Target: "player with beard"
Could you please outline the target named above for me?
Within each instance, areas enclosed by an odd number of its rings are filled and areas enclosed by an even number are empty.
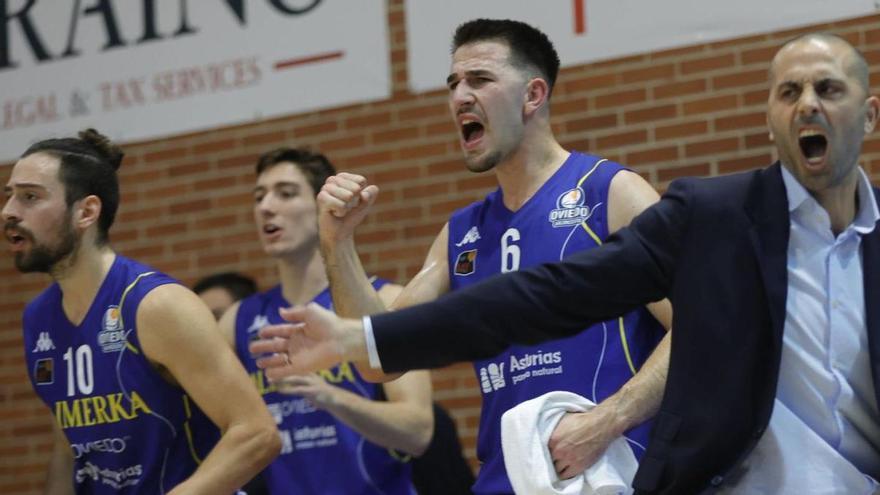
[[[48,273],[55,282],[26,306],[23,318],[24,340],[28,369],[35,391],[55,415],[54,439],[45,494],[215,494],[232,493],[276,456],[280,446],[273,423],[236,358],[216,332],[216,324],[209,310],[193,293],[168,276],[114,252],[108,239],[120,199],[116,170],[124,155],[105,137],[90,128],[76,138],[43,140],[29,147],[14,166],[5,189],[6,201],[2,211],[4,231],[19,271]],[[223,434],[211,449],[212,436],[199,423],[198,405]],[[211,451],[204,459],[198,453]]]
[[[601,245],[606,237],[629,223],[633,217],[659,199],[657,194],[639,175],[601,157],[566,150],[555,140],[550,123],[550,97],[560,63],[551,41],[537,29],[517,21],[479,19],[462,24],[454,34],[451,70],[447,79],[449,109],[460,134],[460,143],[468,169],[477,173],[493,171],[501,187],[484,200],[455,212],[432,244],[423,267],[393,304],[397,308],[428,301],[496,274],[562,259],[569,254]],[[502,456],[500,426],[501,414],[520,403],[552,391],[571,391],[602,404],[588,413],[565,415],[548,443],[559,476],[570,479],[594,462],[614,439],[625,433],[636,456],[642,456],[650,424],[641,424],[654,414],[662,396],[668,352],[668,334],[651,360],[647,358],[665,335],[660,324],[643,308],[619,318],[598,324],[598,330],[539,346],[514,346],[491,358],[473,362],[483,398],[477,452],[482,465],[473,492],[480,494],[513,493]],[[353,232],[376,197],[377,188],[355,174],[340,174],[328,180],[319,196],[322,247],[338,315],[360,316],[383,311],[385,307],[371,291],[354,247]],[[647,307],[667,328],[671,318],[668,301]],[[275,356],[265,362],[286,365],[269,371],[280,376],[293,370]]]

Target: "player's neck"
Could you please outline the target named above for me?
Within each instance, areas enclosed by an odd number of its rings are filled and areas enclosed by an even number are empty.
[[[554,173],[558,170],[570,154],[550,134],[534,138],[534,142],[524,140],[517,150],[496,166],[496,173],[499,184],[503,192],[504,204],[510,211],[516,211],[526,203]]]
[[[70,322],[77,325],[84,319],[96,295],[114,262],[116,254],[108,245],[98,247],[88,244],[82,244],[71,256],[69,265],[52,275],[62,290],[62,306],[65,314]]]
[[[307,254],[278,260],[279,277],[284,297],[290,304],[301,305],[310,302],[327,287],[328,283],[323,263],[319,252],[316,248]]]

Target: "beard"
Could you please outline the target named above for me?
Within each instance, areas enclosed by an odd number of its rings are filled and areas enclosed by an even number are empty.
[[[482,173],[490,170],[503,160],[503,153],[498,150],[491,152],[486,156],[481,159],[466,157],[465,160],[468,170],[475,173]]]
[[[21,273],[51,273],[58,263],[73,253],[77,249],[78,241],[75,231],[69,221],[63,224],[58,242],[53,245],[38,243],[31,232],[19,227],[15,227],[20,234],[28,239],[32,247],[28,252],[16,252],[14,260],[15,266]]]

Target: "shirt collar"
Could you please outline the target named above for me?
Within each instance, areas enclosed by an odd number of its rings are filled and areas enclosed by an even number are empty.
[[[858,167],[857,192],[859,200],[859,208],[851,226],[862,235],[872,232],[880,218],[880,214],[871,183],[861,167]],[[803,186],[797,180],[785,166],[781,166],[782,174],[787,196],[789,213],[791,213],[798,209],[805,201],[816,201]]]

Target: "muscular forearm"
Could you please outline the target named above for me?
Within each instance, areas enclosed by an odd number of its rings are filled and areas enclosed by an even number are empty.
[[[617,392],[598,405],[595,412],[605,415],[615,436],[620,435],[627,430],[637,426],[653,417],[659,409],[665,386],[669,361],[672,332],[668,332],[639,371]]]
[[[371,284],[364,270],[352,239],[348,239],[335,244],[321,244],[321,251],[330,285],[331,294],[334,305],[334,311],[341,316],[353,318],[375,313],[385,312],[386,308]]]
[[[430,441],[433,429],[433,413],[430,406],[424,407],[415,403],[376,401],[370,400],[343,389],[338,389],[331,400],[321,406],[326,410],[370,441],[381,446],[398,450],[417,456],[422,454]]]
[[[192,476],[183,483],[174,488],[168,495],[213,494],[233,493],[259,472],[276,456],[280,449],[280,441],[276,428],[246,424],[234,424],[229,428]]]

